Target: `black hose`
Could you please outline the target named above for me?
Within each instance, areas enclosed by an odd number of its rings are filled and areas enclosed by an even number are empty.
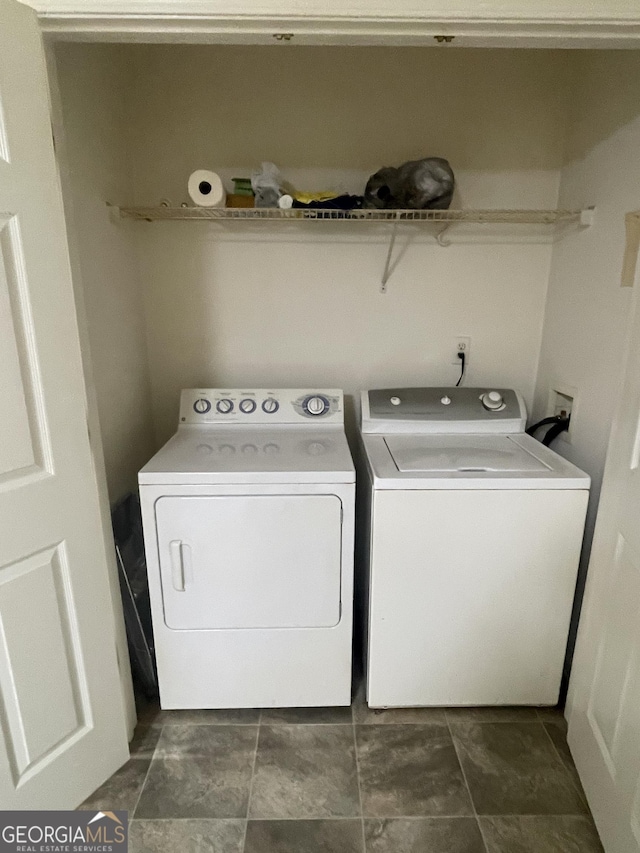
[[[554,426],[550,427],[542,441],[543,444],[548,447],[560,434],[569,428],[570,418],[561,418]]]
[[[570,422],[570,416],[557,415],[544,418],[526,430],[527,434],[533,436],[538,429],[544,426],[551,425],[541,442],[546,446],[550,446],[553,441],[563,432],[568,430]]]
[[[561,415],[557,415],[544,418],[533,425],[526,430],[526,434],[533,436],[538,428],[550,424],[556,424],[565,419]]]

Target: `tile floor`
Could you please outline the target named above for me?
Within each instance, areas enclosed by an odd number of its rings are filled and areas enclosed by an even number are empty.
[[[82,808],[127,809],[131,817],[130,853],[439,853],[603,853],[566,745],[564,720],[557,711],[525,708],[369,710],[359,697],[352,708],[168,712],[149,707],[143,714],[131,747],[132,759],[85,802]]]

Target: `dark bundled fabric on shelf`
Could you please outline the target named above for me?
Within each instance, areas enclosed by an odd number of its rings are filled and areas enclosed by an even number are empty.
[[[320,210],[338,210],[347,211],[363,208],[363,196],[344,194],[334,198],[320,201],[314,201],[307,203],[300,202],[294,199],[292,207],[297,209]]]
[[[406,162],[400,167],[384,167],[370,177],[365,189],[364,204],[365,208],[384,209],[448,209],[451,205],[455,184],[454,174],[448,161],[443,158],[431,157],[420,160]]]

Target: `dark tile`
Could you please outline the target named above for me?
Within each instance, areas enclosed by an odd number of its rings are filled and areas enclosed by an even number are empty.
[[[248,824],[244,853],[363,853],[362,828],[360,820],[324,820],[250,820]]]
[[[155,758],[173,758],[205,756],[219,757],[225,755],[242,754],[255,749],[258,730],[256,726],[217,726],[167,725],[162,728],[155,752]]]
[[[567,727],[567,721],[564,715],[564,710],[557,706],[552,707],[538,707],[537,710],[538,716],[541,721],[547,723],[552,723],[564,730],[566,733]]]
[[[259,721],[260,710],[256,709],[224,709],[202,710],[198,709],[176,710],[163,710],[156,704],[149,704],[139,710],[138,722],[142,725],[161,726],[166,724],[209,725],[256,725]]]
[[[480,707],[462,707],[448,708],[446,712],[448,721],[452,723],[458,723],[465,722],[474,723],[497,722],[538,722],[537,708],[530,706],[482,706]]]
[[[445,712],[443,708],[403,708],[373,709],[368,707],[365,696],[365,685],[360,684],[354,700],[353,710],[354,722],[360,724],[390,724],[442,723],[446,722]]]
[[[168,759],[158,758],[154,759],[135,814],[136,818],[160,819],[179,818],[245,818],[247,810],[251,771],[250,762],[234,769],[230,767],[221,769],[211,757],[197,758]]]
[[[448,727],[442,724],[387,725],[361,725],[356,727],[363,810],[364,816],[379,817],[408,816],[472,815],[472,807]]]
[[[352,726],[335,726],[282,725],[278,726],[261,726],[251,795],[250,818],[262,818],[352,817],[360,814],[356,763]]]
[[[475,817],[443,818],[365,820],[365,831],[366,853],[485,853],[485,847]]]
[[[261,723],[269,725],[288,724],[352,724],[352,712],[351,707],[343,707],[286,708],[274,709],[262,709]]]
[[[149,769],[150,760],[146,759],[135,758],[130,760],[78,807],[81,809],[94,810],[125,810],[132,812],[135,807]]]
[[[585,806],[574,784],[570,774],[563,765],[541,723],[506,723],[459,723],[451,726],[460,758],[478,814],[508,815],[513,814],[580,814],[585,812]]]
[[[444,724],[446,720],[444,708],[402,708],[372,709],[365,706],[354,706],[354,721],[359,724],[366,725],[372,724],[376,725],[391,724],[426,724],[437,723]]]
[[[245,830],[245,820],[134,820],[130,822],[129,837],[129,853],[204,853],[241,853]]]
[[[555,816],[521,816],[483,817],[479,818],[488,853],[604,853],[591,819],[584,816]]]
[[[575,784],[583,800],[586,804],[586,796],[583,791],[582,784],[575,766],[571,752],[566,737],[566,728],[561,723],[553,722],[554,723],[545,722],[544,726],[547,733],[554,745],[564,765],[570,773]]]
[[[129,746],[131,757],[142,758],[152,758],[161,732],[161,728],[150,726],[138,725],[134,733],[134,736]]]
[[[565,765],[574,768],[573,759],[567,742],[566,731],[565,727],[561,724],[546,722],[543,725],[548,735],[552,741]]]
[[[169,726],[164,728],[135,814],[136,818],[246,818],[257,727],[207,727]]]

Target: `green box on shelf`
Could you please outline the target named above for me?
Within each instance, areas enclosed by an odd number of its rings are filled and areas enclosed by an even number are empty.
[[[254,194],[250,178],[232,178],[234,185],[234,195],[253,196]]]

